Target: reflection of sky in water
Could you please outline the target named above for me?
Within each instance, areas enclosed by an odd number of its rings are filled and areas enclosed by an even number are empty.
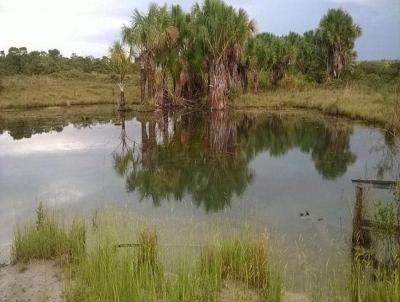
[[[353,203],[354,189],[351,183],[351,178],[375,177],[375,166],[380,159],[380,153],[370,151],[373,146],[384,144],[383,139],[379,131],[360,126],[354,127],[350,142],[351,150],[357,157],[356,161],[348,166],[346,173],[332,180],[326,180],[318,173],[309,153],[303,153],[296,147],[277,157],[270,156],[269,151],[259,153],[248,165],[255,176],[240,197],[235,196],[229,205],[219,212],[207,214],[202,206],[198,207],[192,204],[192,198],[187,193],[179,203],[172,200],[163,202],[158,207],[154,207],[151,200],[141,200],[137,192],[128,193],[124,178],[117,175],[113,168],[112,154],[120,142],[121,126],[110,124],[96,124],[88,128],[77,129],[70,125],[61,132],[53,132],[33,135],[30,139],[13,140],[7,132],[0,136],[0,245],[10,240],[15,222],[28,215],[32,215],[38,202],[42,201],[61,209],[83,214],[91,214],[97,208],[107,205],[126,207],[137,214],[153,217],[191,218],[196,221],[209,220],[250,220],[263,228],[271,228],[291,239],[316,234],[321,239],[328,241],[342,229],[348,234],[351,227],[350,219]],[[126,123],[127,136],[138,143],[141,138],[140,124],[134,119]],[[312,218],[308,220],[300,219],[299,213],[306,210],[312,214]],[[157,142],[162,141],[162,135],[157,133]],[[168,129],[173,130],[173,125],[169,122]],[[323,222],[317,222],[317,218],[323,218]]]

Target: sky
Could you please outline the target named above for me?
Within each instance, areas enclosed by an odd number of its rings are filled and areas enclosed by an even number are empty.
[[[69,56],[73,53],[84,56],[91,55],[96,57],[107,55],[109,47],[113,41],[120,39],[120,30],[123,24],[129,24],[132,11],[136,8],[145,13],[150,2],[174,4],[179,4],[186,10],[190,10],[195,0],[180,0],[176,1],[156,0],[151,1],[143,0],[0,0],[0,50],[6,50],[12,46],[20,47],[25,46],[30,50],[45,50],[56,48],[60,50],[63,55]],[[355,22],[361,26],[363,31],[362,37],[356,42],[356,49],[360,60],[379,59],[400,59],[400,0],[231,0],[226,2],[238,8],[244,8],[252,19],[256,21],[258,31],[262,32],[266,31],[281,35],[292,31],[300,33],[317,27],[320,19],[326,12],[330,8],[342,7],[352,15]]]

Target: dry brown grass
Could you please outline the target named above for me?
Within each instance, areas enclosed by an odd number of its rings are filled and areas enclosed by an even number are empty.
[[[398,97],[394,100],[392,108],[392,113],[390,114],[391,118],[390,123],[392,131],[394,134],[395,135],[400,135],[400,94],[398,94]]]
[[[58,74],[29,76],[25,75],[20,75],[4,77],[2,81],[3,88],[0,94],[0,109],[28,109],[41,107],[58,106],[84,105],[103,104],[116,104],[117,100],[119,96],[119,92],[110,75],[99,74],[95,74],[73,73],[75,74]],[[139,103],[139,95],[136,83],[137,79],[135,75],[129,79],[126,91],[126,96],[128,104]]]
[[[234,108],[272,108],[277,109],[291,107],[317,110],[325,114],[345,116],[349,118],[381,123],[386,126],[390,119],[395,119],[393,111],[393,105],[398,97],[397,93],[390,93],[383,91],[373,91],[368,89],[364,90],[360,88],[354,87],[338,88],[314,87],[302,90],[286,90],[280,89],[258,94],[245,94],[238,97],[234,103]]]

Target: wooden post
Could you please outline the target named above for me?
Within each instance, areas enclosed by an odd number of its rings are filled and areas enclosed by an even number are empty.
[[[352,235],[353,253],[354,255],[355,250],[360,247],[365,248],[370,248],[370,236],[369,231],[363,228],[364,214],[364,207],[363,203],[364,199],[364,191],[362,186],[356,186],[356,200],[354,208],[353,219],[353,231]]]

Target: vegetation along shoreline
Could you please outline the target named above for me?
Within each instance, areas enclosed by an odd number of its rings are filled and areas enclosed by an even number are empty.
[[[134,110],[148,110],[179,107],[218,110],[229,108],[298,108],[318,110],[326,114],[343,116],[381,124],[398,132],[400,117],[400,62],[395,60],[369,61],[357,61],[354,43],[362,33],[362,29],[344,9],[330,9],[321,19],[317,28],[301,34],[292,32],[283,36],[257,32],[257,25],[242,8],[238,10],[220,0],[208,0],[200,4],[196,3],[190,11],[184,11],[179,5],[163,6],[151,4],[146,14],[134,9],[130,23],[123,26],[120,40],[112,44],[109,56],[98,58],[77,56],[63,57],[57,49],[46,51],[29,51],[24,47],[11,47],[6,54],[3,50],[0,54],[0,110],[11,109],[27,109],[57,106],[119,104]]]

